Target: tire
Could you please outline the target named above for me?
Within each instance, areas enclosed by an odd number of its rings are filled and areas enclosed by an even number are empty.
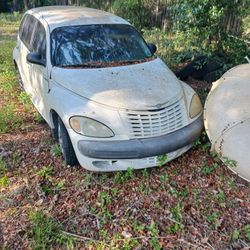
[[[220,62],[216,60],[214,60],[209,62],[200,69],[196,71],[195,70],[192,74],[192,78],[193,77],[196,79],[203,79],[205,76],[206,75],[218,69],[222,68],[223,64]]]
[[[177,72],[176,76],[182,80],[185,80],[195,72],[197,71],[197,65],[205,65],[207,60],[207,57],[205,56],[200,56],[196,58],[191,62],[184,67],[178,72]]]
[[[58,117],[58,138],[60,147],[62,151],[63,156],[66,164],[72,166],[76,165],[78,162],[78,161],[76,157],[74,149],[66,128],[59,116]]]
[[[218,69],[218,70],[213,71],[209,73],[204,76],[204,80],[209,83],[211,83],[219,79],[222,75],[224,73],[222,69]]]

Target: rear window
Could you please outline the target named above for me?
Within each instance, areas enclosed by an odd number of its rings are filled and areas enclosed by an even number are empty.
[[[34,17],[30,15],[26,15],[23,20],[22,25],[21,23],[20,33],[20,38],[28,49],[31,51],[32,49],[31,44],[32,34],[37,21]]]
[[[46,59],[46,34],[45,29],[42,24],[38,21],[34,33],[33,37],[32,50],[33,52],[37,52],[41,57],[42,59]]]

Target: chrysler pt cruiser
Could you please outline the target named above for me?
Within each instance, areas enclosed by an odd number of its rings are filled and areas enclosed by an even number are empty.
[[[156,46],[146,42],[135,28],[125,20],[112,14],[94,9],[75,7],[54,6],[31,9],[24,14],[18,33],[17,44],[13,52],[13,59],[19,75],[19,82],[22,88],[29,94],[34,105],[39,112],[50,126],[54,138],[58,140],[66,163],[71,166],[78,162],[86,169],[94,171],[108,171],[125,170],[129,167],[137,169],[156,166],[158,157],[164,155],[166,160],[172,160],[188,150],[194,141],[198,138],[203,126],[202,117],[202,106],[199,98],[195,91],[185,83],[178,80],[162,60],[155,55]]]

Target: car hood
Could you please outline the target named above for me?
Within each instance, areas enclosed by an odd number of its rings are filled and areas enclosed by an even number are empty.
[[[92,68],[88,69],[84,68],[63,68],[53,67],[51,74],[51,79],[76,94],[101,104],[110,106],[116,108],[135,110],[147,110],[159,108],[169,105],[181,97],[182,93],[182,89],[178,80],[171,70],[163,63],[161,59],[158,58],[151,61],[142,63],[123,66],[100,68]]]

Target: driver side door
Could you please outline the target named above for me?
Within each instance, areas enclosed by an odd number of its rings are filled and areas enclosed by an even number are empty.
[[[33,63],[29,63],[30,67],[29,67],[31,80],[32,92],[33,92],[31,97],[33,103],[37,109],[42,115],[43,116],[45,116],[46,104],[45,100],[46,96],[48,93],[48,86],[49,84],[47,67],[46,66],[46,51],[47,47],[46,40],[46,32],[44,27],[42,23],[38,20],[37,21],[33,35],[32,48],[32,52],[38,53],[41,59],[41,60],[45,62],[45,65],[41,65]]]

